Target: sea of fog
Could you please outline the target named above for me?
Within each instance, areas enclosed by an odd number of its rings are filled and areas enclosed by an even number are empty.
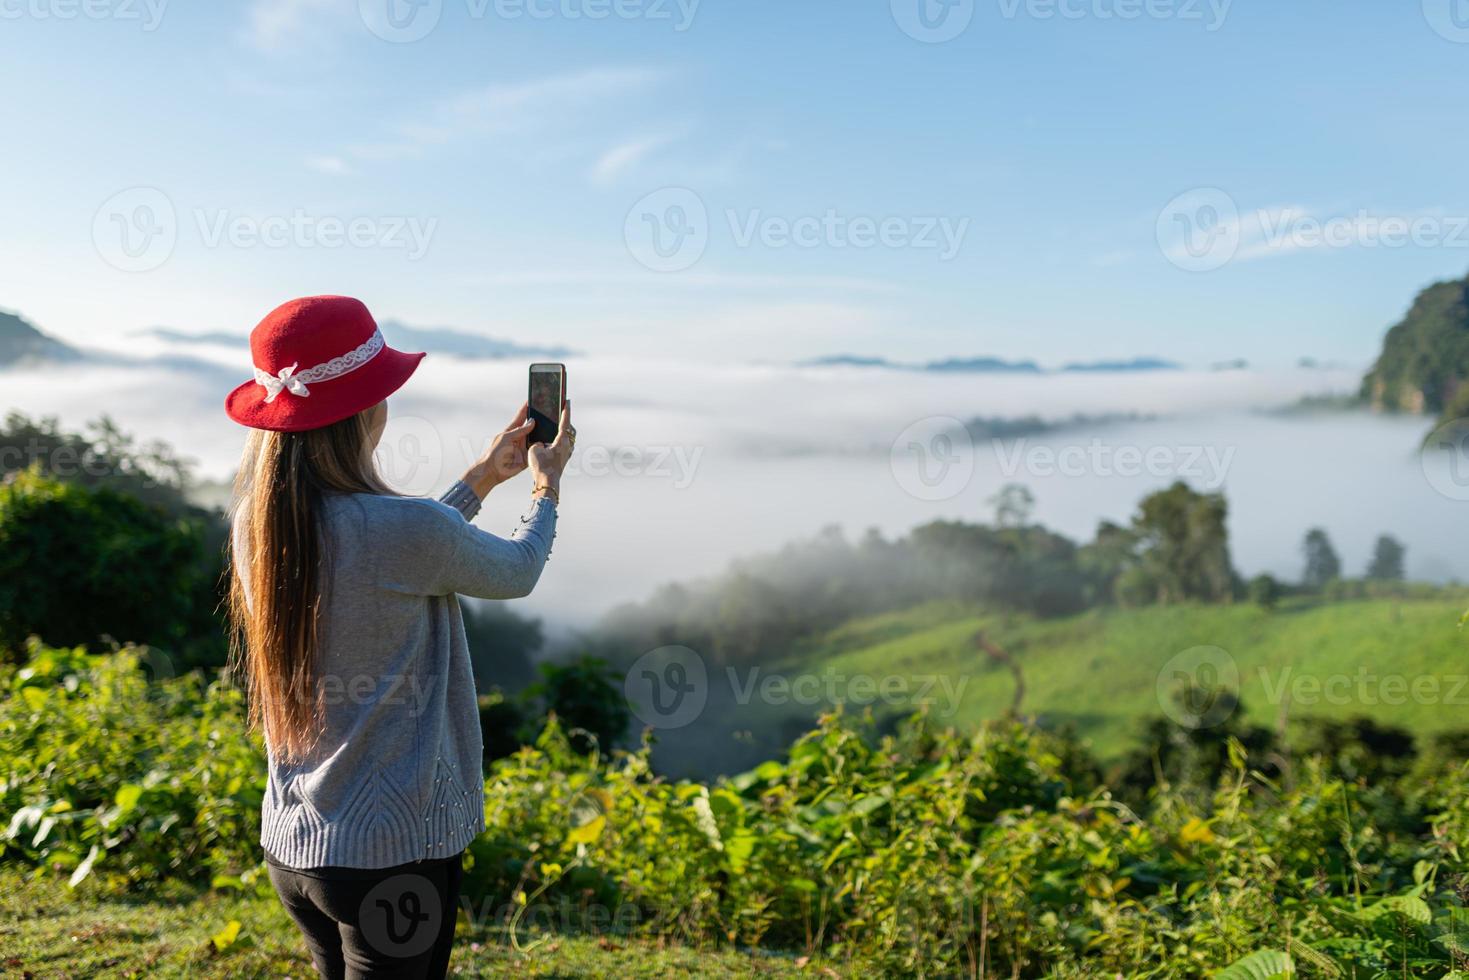
[[[1035,496],[1034,519],[1076,539],[1090,538],[1099,520],[1127,521],[1140,497],[1177,479],[1227,494],[1233,558],[1242,574],[1300,575],[1302,535],[1312,525],[1327,528],[1350,575],[1362,572],[1377,534],[1390,533],[1405,541],[1412,578],[1469,579],[1469,538],[1460,529],[1469,488],[1452,459],[1421,462],[1416,448],[1430,426],[1426,420],[1355,413],[1270,413],[1307,395],[1355,391],[1359,372],[1348,369],[1051,375],[949,374],[870,369],[634,361],[588,357],[567,363],[579,449],[563,488],[560,528],[551,563],[534,596],[516,605],[545,619],[551,632],[586,624],[617,603],[644,597],[659,584],[717,572],[734,557],[765,551],[835,524],[854,536],[873,528],[894,536],[935,518],[990,520],[997,488],[1023,482]],[[232,474],[244,433],[222,414],[222,396],[245,377],[243,349],[140,340],[116,361],[0,373],[0,409],[56,416],[72,427],[105,412],[143,440],[164,440],[195,461],[200,477],[219,480]],[[409,493],[435,493],[457,477],[524,398],[525,364],[430,356],[407,387],[394,398],[380,462],[393,484]],[[952,418],[1097,419],[1005,442],[968,441]],[[478,525],[495,532],[511,531],[530,485],[524,476],[491,494]]]

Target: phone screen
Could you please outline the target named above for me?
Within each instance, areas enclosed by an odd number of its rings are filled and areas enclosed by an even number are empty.
[[[560,414],[565,398],[565,366],[561,364],[531,364],[529,375],[529,417],[536,423],[529,439],[530,443],[551,443],[558,435]]]

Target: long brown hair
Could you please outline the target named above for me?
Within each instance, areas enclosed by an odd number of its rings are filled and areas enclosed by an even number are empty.
[[[323,497],[334,492],[390,493],[377,473],[373,458],[372,408],[329,426],[304,432],[284,433],[256,430],[248,438],[235,483],[231,514],[232,521],[229,614],[231,626],[231,673],[246,684],[251,725],[263,731],[272,753],[285,760],[301,760],[312,750],[321,732],[318,625],[327,552],[319,532]]]

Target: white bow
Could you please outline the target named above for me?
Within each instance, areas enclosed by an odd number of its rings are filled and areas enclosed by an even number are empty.
[[[303,382],[292,376],[299,364],[294,364],[280,370],[277,376],[273,377],[264,372],[257,372],[257,382],[266,388],[268,393],[265,399],[265,403],[271,403],[283,390],[287,390],[294,395],[301,397],[309,397],[310,392]]]

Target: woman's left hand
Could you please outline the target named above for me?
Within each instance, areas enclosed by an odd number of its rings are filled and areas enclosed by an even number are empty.
[[[527,438],[536,423],[528,418],[528,404],[523,403],[508,426],[493,437],[487,450],[466,475],[465,480],[482,499],[496,485],[509,479],[523,471],[527,465]]]

